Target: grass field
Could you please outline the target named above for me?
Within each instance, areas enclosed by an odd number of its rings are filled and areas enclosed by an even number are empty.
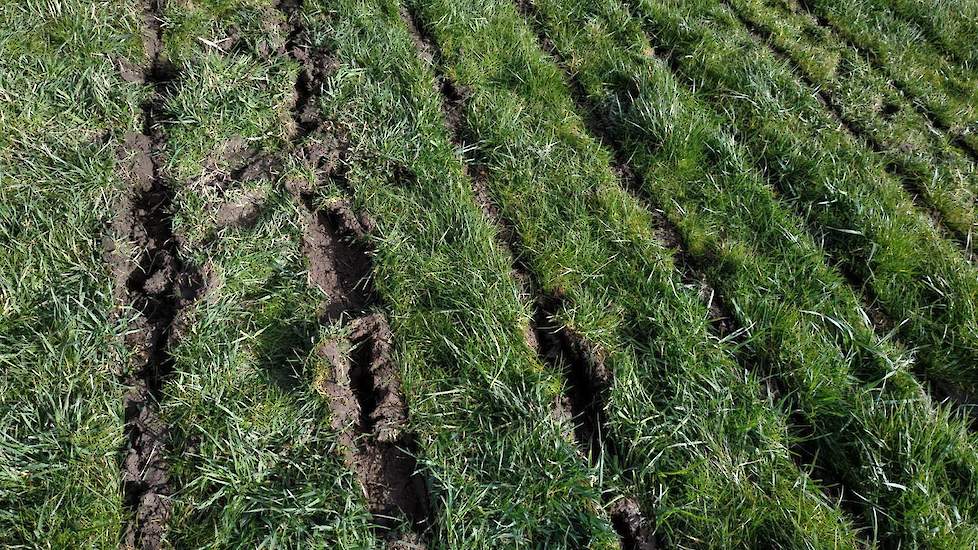
[[[0,546],[7,548],[882,548],[978,548],[978,270],[973,239],[978,222],[978,3],[906,0],[63,0],[0,3]]]

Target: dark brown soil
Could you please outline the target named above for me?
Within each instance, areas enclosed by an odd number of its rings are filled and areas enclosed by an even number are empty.
[[[307,260],[310,283],[318,287],[328,296],[322,315],[325,321],[338,320],[344,313],[363,310],[372,299],[368,288],[371,265],[366,248],[357,237],[363,230],[355,217],[344,215],[350,212],[348,206],[338,203],[319,210],[310,209],[306,214],[307,220],[302,246],[303,252]]]
[[[654,534],[647,527],[648,523],[642,516],[638,502],[630,497],[618,501],[611,506],[612,521],[615,529],[621,538],[623,550],[653,550],[657,547]]]
[[[407,430],[407,411],[392,353],[392,335],[384,315],[361,313],[380,302],[370,286],[371,262],[367,238],[374,229],[374,222],[363,213],[357,213],[347,200],[321,205],[316,203],[315,182],[291,182],[288,187],[306,207],[306,229],[303,239],[303,252],[307,259],[310,282],[322,289],[327,296],[321,316],[324,323],[345,323],[346,337],[323,342],[317,350],[331,368],[314,383],[330,404],[332,427],[337,431],[344,460],[357,473],[379,534],[391,548],[424,548],[419,536],[430,526],[431,513],[426,481],[418,473],[413,439]],[[339,66],[331,54],[312,45],[297,16],[301,1],[285,0],[278,5],[291,26],[286,50],[302,67],[296,83],[296,102],[293,113],[296,131],[295,147],[318,178],[329,178],[347,192],[351,192],[345,176],[345,147],[343,138],[318,112],[319,85]],[[413,532],[397,532],[402,520],[409,522]]]
[[[154,87],[156,93],[143,107],[144,129],[142,134],[127,134],[117,154],[119,174],[130,188],[117,206],[109,237],[105,241],[105,257],[115,281],[115,299],[120,306],[133,308],[140,313],[124,340],[133,352],[130,363],[119,370],[119,376],[129,388],[124,397],[126,443],[122,459],[123,498],[134,514],[122,528],[122,548],[160,549],[171,510],[169,498],[173,490],[169,477],[167,459],[168,430],[160,417],[157,403],[164,378],[172,367],[172,360],[167,351],[173,337],[173,323],[179,311],[195,300],[203,283],[202,275],[181,263],[172,230],[170,191],[159,172],[155,157],[162,148],[164,138],[155,122],[163,90],[173,76],[172,69],[160,58],[162,31],[160,26],[158,1],[150,0],[144,5],[143,37],[148,59],[140,78]],[[135,68],[123,64],[123,77],[133,80]]]
[[[414,444],[407,432],[407,408],[400,389],[396,366],[392,359],[392,335],[385,318],[379,314],[371,314],[354,320],[347,325],[348,333],[344,339],[329,340],[321,344],[318,351],[331,367],[315,385],[330,402],[332,427],[339,433],[344,460],[354,469],[363,488],[376,525],[383,531],[395,528],[402,517],[406,519],[421,533],[429,522],[430,511],[425,481],[417,472],[417,464],[413,456]]]
[[[219,207],[216,216],[216,222],[219,227],[231,227],[248,228],[253,226],[257,221],[261,212],[261,208],[263,204],[264,196],[259,193],[247,193],[233,201],[226,202]]]

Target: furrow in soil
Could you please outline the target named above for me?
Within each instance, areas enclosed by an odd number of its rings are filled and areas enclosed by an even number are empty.
[[[856,51],[860,57],[869,60],[874,69],[886,76],[888,80],[928,123],[932,127],[938,129],[946,135],[952,144],[971,158],[973,162],[978,162],[978,150],[962,138],[960,134],[955,132],[938,118],[918,100],[919,98],[899,79],[893,78],[891,73],[875,52],[866,48],[849,38],[847,34],[838,29],[828,20],[817,12],[810,4],[808,0],[798,0],[795,8],[803,10],[811,19],[817,25],[838,38],[840,42]],[[740,16],[739,11],[729,4],[727,4],[729,8]]]
[[[700,296],[710,311],[713,331],[721,339],[731,343],[736,351],[734,358],[747,370],[758,371],[755,359],[740,351],[749,335],[749,327],[740,326],[720,294],[709,282],[705,272],[688,254],[678,229],[652,201],[644,186],[640,175],[630,166],[619,142],[609,131],[613,124],[603,116],[587,97],[582,86],[566,68],[566,62],[539,24],[539,15],[529,0],[516,0],[517,8],[537,36],[540,46],[563,70],[576,107],[588,129],[613,155],[613,167],[624,187],[646,210],[652,213],[659,242],[672,251],[682,280],[688,286],[699,289]],[[791,416],[790,426],[798,442],[793,447],[792,457],[800,469],[807,470],[818,456],[810,436],[811,426],[800,414]],[[776,378],[764,377],[767,391],[775,400],[788,393]],[[822,479],[824,491],[831,496],[841,488],[841,483],[834,478]],[[627,499],[619,505],[626,510],[630,508]],[[871,309],[873,317],[882,315],[877,309]],[[643,540],[639,535],[635,535],[639,541]],[[623,523],[617,520],[616,526]]]
[[[159,0],[151,0],[143,6],[144,25],[142,34],[147,60],[141,80],[152,87],[153,93],[142,107],[143,133],[128,135],[118,152],[120,174],[129,187],[122,204],[118,205],[112,229],[114,240],[107,255],[116,283],[116,300],[123,308],[131,308],[139,313],[125,340],[133,350],[131,362],[120,374],[128,389],[124,397],[126,441],[122,459],[123,499],[133,514],[122,527],[122,547],[154,549],[162,545],[171,511],[170,495],[174,492],[166,461],[168,430],[160,416],[158,404],[166,376],[172,370],[173,360],[168,351],[177,337],[178,313],[195,300],[204,283],[199,272],[181,261],[172,228],[171,191],[157,161],[165,143],[165,136],[160,126],[159,116],[166,91],[176,75],[162,55],[161,7]]]
[[[377,537],[389,543],[423,548],[423,540],[433,518],[427,484],[416,462],[417,446],[408,428],[408,413],[393,352],[393,335],[385,315],[375,312],[381,303],[371,284],[372,265],[369,238],[375,225],[364,212],[356,212],[348,199],[318,205],[315,185],[327,178],[349,195],[353,195],[345,172],[346,160],[345,140],[319,112],[320,84],[338,67],[332,53],[314,46],[302,25],[301,1],[287,0],[278,5],[291,26],[286,49],[300,66],[293,114],[296,132],[293,149],[299,152],[302,161],[316,174],[317,182],[290,182],[290,190],[304,207],[306,228],[301,249],[307,260],[310,283],[320,288],[327,297],[321,308],[321,323],[342,326],[341,334],[321,342],[315,351],[328,367],[314,385],[329,402],[332,426],[339,437],[340,451],[347,465],[356,473],[373,519]]]
[[[485,216],[497,230],[498,244],[512,260],[512,274],[518,285],[523,299],[532,303],[534,312],[526,333],[527,344],[537,353],[541,361],[553,372],[561,373],[565,381],[565,396],[557,406],[559,414],[569,419],[574,427],[573,437],[579,449],[594,463],[605,453],[616,454],[617,450],[608,434],[605,415],[605,396],[611,381],[611,374],[604,365],[599,351],[580,336],[557,322],[557,314],[562,305],[559,297],[547,295],[539,290],[529,267],[521,260],[519,239],[516,229],[503,217],[488,188],[486,165],[477,159],[464,159],[464,169],[472,185],[474,198]],[[464,155],[468,150],[477,158],[479,152],[468,144],[473,141],[466,128],[464,111],[467,92],[458,86],[440,70],[439,51],[432,37],[426,33],[411,11],[403,7],[400,13],[419,55],[433,67],[436,73],[434,87],[442,95],[442,113],[453,144]],[[655,548],[655,538],[634,499],[618,498],[611,505],[612,523],[621,540],[622,547],[627,550],[646,550]],[[610,501],[615,498],[605,491],[606,498]]]
[[[887,148],[878,139],[856,122],[846,118],[835,96],[827,92],[804,73],[791,58],[789,54],[767,39],[766,33],[741,15],[739,11],[727,5],[730,11],[742,25],[754,42],[761,47],[765,47],[794,74],[797,80],[814,92],[814,96],[823,107],[823,111],[829,115],[839,128],[860,144],[866,147],[877,155],[884,156]],[[917,209],[926,215],[932,224],[943,237],[957,244],[963,255],[973,262],[972,254],[968,252],[970,243],[970,236],[958,234],[945,224],[943,214],[925,201],[926,192],[903,167],[894,161],[886,160],[884,164],[885,169],[899,181]]]

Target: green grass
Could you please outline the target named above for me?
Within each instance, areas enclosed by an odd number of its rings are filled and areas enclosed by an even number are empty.
[[[978,67],[969,70],[946,59],[936,47],[928,43],[920,28],[899,18],[884,0],[805,0],[800,4],[827,22],[842,37],[856,45],[896,83],[907,93],[909,98],[931,115],[954,136],[958,137],[973,151],[978,152]],[[800,12],[799,1],[785,0],[781,4]]]
[[[102,261],[102,240],[115,203],[122,197],[124,185],[115,172],[115,151],[125,132],[138,128],[142,88],[122,82],[117,63],[123,59],[140,63],[137,11],[125,2],[66,2],[51,4],[4,3],[0,8],[0,199],[0,343],[0,544],[6,547],[110,547],[116,545],[124,516],[119,465],[123,436],[122,391],[116,377],[127,361],[128,351],[121,346],[121,336],[134,312],[116,310],[110,275]]]
[[[852,290],[824,261],[823,254],[788,207],[780,203],[759,172],[746,159],[750,156],[723,127],[723,120],[680,84],[663,61],[655,57],[638,21],[617,1],[539,0],[535,4],[542,24],[601,118],[608,119],[609,130],[630,163],[644,178],[644,195],[655,198],[684,237],[690,256],[729,303],[740,326],[750,328],[743,347],[784,389],[786,402],[812,427],[811,443],[819,452],[818,470],[844,482],[852,507],[865,509],[864,524],[872,527],[871,538],[885,541],[937,545],[972,540],[978,532],[972,522],[978,455],[967,426],[950,418],[946,407],[933,408],[925,392],[906,369],[908,358],[890,343],[879,340]]]
[[[780,6],[778,0],[730,0],[727,4],[758,29],[759,34],[788,58],[811,85],[816,87],[847,123],[880,148],[883,161],[893,166],[904,181],[920,191],[924,202],[939,212],[941,221],[970,247],[972,234],[978,221],[975,202],[978,191],[978,171],[966,152],[953,145],[949,138],[930,127],[929,123],[888,79],[846,43],[818,26],[811,18]]]
[[[166,380],[161,408],[172,438],[171,475],[177,488],[168,539],[175,547],[271,546],[349,548],[371,548],[370,518],[361,490],[352,471],[343,464],[335,433],[330,427],[328,402],[314,390],[314,372],[304,366],[315,359],[314,345],[330,328],[317,326],[317,306],[324,297],[306,284],[300,247],[299,205],[270,182],[255,183],[250,191],[264,195],[261,217],[253,228],[216,230],[212,246],[189,242],[186,250],[205,257],[217,283],[187,317],[188,329],[172,352],[175,359],[174,375]]]
[[[413,93],[430,85],[394,10],[356,1],[331,7],[331,12],[307,1],[303,18],[316,42],[321,41],[343,61],[335,79],[328,82],[324,113],[336,124],[349,125],[352,148],[348,178],[359,204],[378,222],[374,282],[391,315],[412,423],[423,453],[420,458],[438,506],[431,538],[437,548],[479,547],[501,543],[522,546],[541,543],[572,546],[609,540],[610,528],[600,515],[590,475],[551,409],[560,384],[543,369],[521,338],[529,312],[519,301],[505,258],[494,245],[492,231],[475,205],[430,97],[423,111]],[[307,286],[300,249],[302,210],[284,190],[286,180],[310,175],[289,170],[275,181],[257,181],[221,193],[214,184],[217,172],[234,167],[221,157],[244,143],[254,149],[291,157],[297,148],[280,146],[289,139],[294,64],[281,57],[267,59],[240,49],[225,54],[203,46],[174,60],[182,66],[179,85],[167,102],[167,172],[179,191],[177,225],[186,257],[213,270],[216,286],[192,311],[189,330],[175,350],[175,375],[166,383],[163,409],[177,443],[171,461],[178,490],[169,539],[178,546],[269,545],[361,547],[375,544],[357,481],[340,462],[326,404],[314,391],[310,354],[315,341],[339,328],[318,326],[316,306],[327,298]],[[186,29],[209,28],[208,41],[216,43],[234,27],[245,43],[274,25],[249,25],[249,10],[227,12],[219,6],[168,12],[167,43],[183,44]],[[263,196],[262,215],[251,230],[217,227],[216,212],[225,203]],[[416,191],[391,180],[394,163],[356,162],[396,154],[417,177]],[[390,73],[405,81],[404,95],[391,95]],[[429,218],[417,218],[411,202],[433,211]],[[327,184],[322,199],[328,200],[345,191]],[[363,30],[365,26],[397,40],[391,44]],[[416,117],[418,127],[401,127],[407,117]],[[222,25],[203,23],[204,16],[221,19]],[[225,20],[226,13],[242,14],[240,19]]]
[[[974,46],[978,39],[978,4],[970,0],[955,1],[945,0],[888,0],[888,4],[902,17],[920,26],[929,40],[939,47],[951,58],[973,69],[978,69],[978,52]]]
[[[902,170],[947,196],[967,220],[972,199],[952,194],[971,173],[942,136],[927,136],[911,100],[967,142],[975,70],[938,52],[965,46],[970,23],[935,0],[894,0],[877,27],[855,18],[863,51],[900,52],[901,58],[864,61],[843,43],[857,37],[821,29],[788,3],[735,0],[792,55],[794,69],[755,41],[720,0],[618,0],[535,0],[541,21],[528,22],[509,0],[305,0],[300,16],[308,32],[290,35],[328,52],[331,75],[314,83],[325,126],[303,140],[345,144],[342,170],[325,173],[304,165],[293,113],[299,67],[286,48],[289,27],[275,0],[162,1],[163,62],[172,65],[176,79],[155,86],[123,80],[147,60],[141,44],[142,2],[66,1],[0,3],[0,427],[0,546],[15,548],[114,548],[133,513],[123,500],[121,461],[124,444],[123,375],[134,351],[123,344],[139,314],[121,304],[102,251],[109,242],[126,258],[141,253],[112,230],[113,210],[133,192],[115,156],[127,133],[143,131],[143,103],[158,92],[159,170],[173,194],[170,213],[181,259],[206,274],[206,293],[180,313],[159,407],[169,431],[166,456],[175,493],[163,546],[179,548],[374,548],[388,545],[343,449],[320,384],[325,363],[315,347],[342,334],[351,315],[327,324],[320,307],[332,298],[311,283],[302,243],[311,215],[292,184],[309,181],[314,205],[347,199],[375,222],[368,236],[376,301],[367,310],[388,316],[420,472],[434,507],[422,539],[428,548],[618,548],[608,512],[621,497],[635,497],[661,543],[677,547],[974,547],[977,439],[954,405],[933,403],[910,369],[972,396],[978,387],[978,272],[911,201],[885,164],[903,159]],[[552,322],[579,336],[614,377],[601,396],[606,420],[603,451],[589,456],[560,407],[568,382],[526,342],[536,299],[518,281],[513,260],[528,268],[541,295],[560,298]],[[685,254],[722,296],[744,333],[718,340],[698,281],[684,280],[649,208],[658,206],[685,239]],[[914,142],[915,152],[874,153],[844,133],[795,73],[801,70],[880,140]],[[643,186],[631,194],[608,147],[595,138],[562,68],[572,74]],[[516,259],[473,197],[472,163],[485,164],[490,195],[514,233]],[[445,124],[438,72],[446,72],[464,96],[464,147]],[[399,11],[407,7],[433,36],[444,56],[432,61],[420,55]],[[254,153],[280,159],[273,172],[243,183],[227,177]],[[876,333],[862,305],[861,289],[898,323],[893,334]],[[228,206],[256,203],[254,224],[226,224]],[[543,28],[563,55],[563,67],[541,50],[535,30]],[[901,103],[893,121],[871,108],[881,100]],[[911,56],[917,23],[930,40]],[[851,13],[869,12],[878,0],[860,0]],[[868,283],[854,290],[836,268]],[[910,7],[935,6],[906,24]],[[800,38],[773,25],[789,20]]]
[[[898,182],[885,172],[880,159],[841,130],[812,95],[812,90],[800,84],[789,68],[751,39],[732,13],[712,0],[682,3],[636,0],[635,6],[653,40],[653,45],[669,52],[684,81],[696,84],[697,91],[721,112],[738,139],[748,146],[754,161],[761,166],[784,202],[793,205],[834,264],[865,283],[864,289],[894,322],[901,340],[916,351],[918,368],[929,377],[973,394],[978,382],[978,369],[974,368],[978,350],[978,273],[953,244],[943,238],[925,215],[916,209]]]
[[[489,170],[487,184],[504,217],[515,227],[522,256],[544,292],[565,298],[556,320],[586,339],[603,357],[615,380],[606,395],[607,437],[619,450],[618,456],[602,456],[605,483],[618,494],[635,496],[665,542],[690,547],[705,541],[724,547],[763,544],[812,547],[856,544],[843,515],[824,500],[817,487],[794,466],[787,448],[789,441],[778,406],[760,397],[760,382],[733,362],[729,348],[710,336],[708,312],[694,290],[682,285],[669,253],[656,242],[651,216],[620,187],[609,165],[609,153],[588,136],[557,68],[545,57],[511,3],[416,1],[413,5],[438,42],[445,57],[445,71],[467,92],[465,119],[474,147]]]
[[[169,466],[176,491],[166,541],[174,547],[275,547],[368,548],[375,544],[366,503],[353,471],[344,464],[335,433],[330,426],[329,403],[314,389],[314,345],[336,328],[319,326],[317,306],[327,298],[306,282],[305,261],[300,248],[304,208],[284,189],[285,178],[298,177],[293,168],[269,178],[218,185],[218,177],[242,162],[242,149],[287,159],[296,65],[285,57],[266,58],[256,44],[282,48],[285,38],[284,20],[270,3],[201,2],[194,5],[169,4],[164,15],[164,52],[178,70],[176,82],[165,92],[161,124],[165,139],[163,174],[174,193],[174,233],[179,237],[181,258],[209,274],[206,294],[185,312],[178,340],[169,351],[174,359],[173,373],[164,380],[161,413],[170,430]],[[250,202],[260,205],[258,218],[250,228],[221,225],[219,215],[222,207]],[[226,53],[208,45],[233,32],[240,36],[240,46]]]
[[[419,57],[392,0],[307,1],[306,22],[315,43],[334,53],[339,66],[324,84],[322,112],[350,142],[345,179],[356,205],[375,219],[373,280],[388,312],[395,335],[403,387],[424,473],[430,480],[435,507],[429,548],[615,548],[617,543],[600,506],[594,471],[587,467],[568,435],[572,430],[556,411],[562,385],[558,374],[544,368],[524,338],[531,311],[511,273],[512,259],[499,248],[494,228],[475,203],[471,184],[445,127],[432,71]],[[325,200],[331,191],[329,185],[319,192]]]

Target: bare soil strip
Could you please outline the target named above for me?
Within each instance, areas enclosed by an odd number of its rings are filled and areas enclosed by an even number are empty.
[[[562,303],[560,297],[545,295],[539,291],[529,268],[520,258],[518,237],[515,228],[504,219],[492,199],[486,183],[487,173],[482,163],[463,157],[465,171],[471,182],[476,201],[486,217],[497,228],[499,244],[513,260],[513,274],[525,299],[532,300],[534,311],[526,336],[527,344],[536,351],[541,361],[553,371],[563,373],[566,383],[565,399],[558,406],[574,425],[574,438],[579,448],[593,463],[604,453],[616,454],[613,441],[608,438],[604,410],[605,394],[611,383],[611,374],[603,363],[601,352],[578,335],[554,322]],[[433,66],[436,72],[435,89],[441,94],[443,115],[453,143],[461,152],[469,150],[464,119],[464,106],[467,94],[440,70],[438,49],[432,37],[425,33],[410,10],[402,6],[400,13],[419,55]],[[625,550],[646,550],[655,548],[655,539],[634,500],[620,499],[612,505],[613,523]]]
[[[393,335],[384,315],[366,311],[380,302],[370,284],[372,266],[366,239],[374,225],[366,215],[356,213],[346,200],[316,207],[314,189],[303,183],[290,183],[290,189],[306,208],[306,230],[301,248],[308,261],[310,282],[322,289],[329,298],[322,306],[322,323],[342,323],[345,335],[322,342],[316,351],[331,367],[315,385],[330,403],[332,427],[337,431],[344,460],[357,474],[377,529],[377,536],[391,544],[424,546],[420,541],[431,523],[431,506],[425,479],[420,474],[415,457],[417,448],[407,428],[407,406],[401,391],[396,363],[392,359]],[[321,116],[318,109],[319,85],[337,66],[330,53],[312,46],[302,26],[299,0],[285,0],[278,5],[291,26],[286,50],[300,64],[294,112],[297,133],[294,143],[300,149],[305,163],[317,172],[317,178],[328,177],[350,193],[344,170],[345,145]],[[413,532],[397,533],[403,517]]]
[[[811,7],[807,0],[798,0],[797,6],[805,11],[817,25],[827,30],[845,44],[856,51],[859,56],[869,60],[873,67],[878,71],[887,76],[887,79],[914,108],[923,117],[927,120],[929,125],[938,129],[946,135],[951,143],[970,157],[973,161],[978,162],[978,150],[936,117],[918,101],[916,95],[905,86],[901,80],[892,77],[876,53],[863,47],[847,37],[845,33],[838,31],[833,24]],[[742,14],[727,2],[728,7],[743,20]]]
[[[128,135],[118,154],[122,177],[132,187],[124,203],[118,206],[113,225],[114,238],[125,240],[138,253],[134,261],[113,243],[106,254],[116,281],[118,303],[131,307],[141,313],[125,343],[134,349],[132,362],[121,375],[129,388],[124,398],[126,446],[123,450],[123,499],[136,516],[123,526],[122,543],[123,548],[160,548],[171,511],[169,497],[173,491],[165,457],[169,431],[159,415],[158,403],[165,377],[172,369],[173,360],[167,352],[178,332],[176,326],[179,312],[196,299],[203,285],[202,275],[181,261],[172,229],[171,192],[158,166],[157,156],[163,148],[165,137],[158,123],[163,94],[175,75],[171,67],[161,58],[162,32],[160,21],[160,0],[150,0],[144,7],[145,22],[143,36],[148,61],[141,79],[153,87],[155,93],[143,106],[143,133]]]
[[[349,335],[323,342],[316,351],[333,368],[315,383],[317,388],[329,401],[332,413],[331,424],[339,435],[344,461],[356,471],[378,530],[378,536],[390,542],[400,541],[418,544],[420,536],[430,523],[430,508],[425,481],[417,472],[417,465],[412,453],[417,452],[413,442],[405,431],[407,424],[406,404],[401,392],[396,366],[392,359],[392,335],[385,317],[376,313],[357,318],[348,324]],[[395,533],[402,516],[410,523],[414,533]]]

